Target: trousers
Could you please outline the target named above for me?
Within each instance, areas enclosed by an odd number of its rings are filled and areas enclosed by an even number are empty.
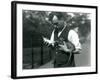
[[[54,68],[57,68],[57,67],[75,67],[75,60],[74,60],[74,54],[72,53],[71,57],[70,57],[70,53],[67,53],[62,51],[58,52],[57,54],[55,54],[55,59],[54,59]],[[69,58],[70,58],[70,59]]]

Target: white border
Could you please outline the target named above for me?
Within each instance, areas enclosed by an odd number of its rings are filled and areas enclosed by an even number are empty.
[[[17,75],[18,77],[23,76],[30,76],[45,75],[60,74],[76,73],[91,72],[95,72],[96,67],[95,66],[96,62],[95,64],[96,60],[95,62],[96,54],[95,56],[96,52],[95,47],[96,49],[95,42],[96,42],[95,39],[96,41],[95,36],[96,38],[95,34],[96,36],[95,32],[96,26],[95,27],[96,23],[96,19],[95,21],[96,13],[95,15],[96,11],[95,9],[84,8],[68,7],[61,7],[55,6],[35,5],[18,4],[17,4]],[[23,36],[22,31],[22,12],[23,8],[25,10],[33,10],[48,11],[53,11],[68,12],[78,12],[87,13],[91,13],[91,37],[92,35],[91,40],[91,47],[92,45],[91,50],[91,66],[87,67],[83,67],[67,68],[61,68],[57,69],[59,68],[55,69],[54,68],[48,69],[39,69],[23,70],[22,67],[22,59],[23,61],[22,56],[22,34]]]

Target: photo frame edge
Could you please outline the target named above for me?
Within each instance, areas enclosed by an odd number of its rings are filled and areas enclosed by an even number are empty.
[[[81,5],[74,5],[70,4],[72,5],[68,4],[70,5],[66,4],[63,4],[49,3],[33,2],[29,2],[19,1],[12,1],[11,4],[11,78],[15,79],[28,78],[34,78],[43,77],[47,77],[62,76],[74,75],[78,75],[93,74],[97,74],[98,72],[98,57],[97,59],[98,54],[97,49],[98,51],[98,47],[97,43],[98,45],[98,39],[97,41],[98,37],[97,34],[98,36],[98,24],[97,26],[98,22],[98,7],[97,6],[93,6]],[[17,19],[16,15],[17,9],[16,10],[17,4],[32,4],[47,5],[52,5],[50,6],[55,5],[56,7],[56,5],[60,6],[64,6],[79,7],[92,8],[96,9],[96,71],[95,72],[91,72],[77,73],[62,74],[47,75],[42,75],[38,76],[40,75],[34,76],[26,76],[18,77],[17,74],[17,70],[16,66],[17,62],[16,61],[17,57],[16,54],[17,56],[16,49],[17,44],[16,37],[17,39],[16,33],[17,33],[16,29],[17,25],[17,20],[15,19]]]

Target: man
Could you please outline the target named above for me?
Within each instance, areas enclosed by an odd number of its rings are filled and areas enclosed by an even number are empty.
[[[51,48],[55,50],[56,51],[52,54],[54,54],[54,66],[55,68],[60,67],[73,67],[75,66],[74,55],[75,53],[79,53],[81,49],[81,45],[79,41],[78,32],[77,34],[78,30],[78,26],[73,25],[70,31],[65,21],[61,20],[58,20],[56,16],[54,16],[53,20],[54,24],[53,22],[54,26],[54,30],[52,32],[51,37],[52,43],[48,45],[52,45],[53,47]]]
[[[75,25],[72,27],[71,28],[68,32],[67,34],[69,34],[65,37],[63,35],[66,35],[62,33],[59,38],[60,38],[62,35],[64,39],[65,38],[67,39],[65,40],[63,46],[62,44],[58,45],[60,46],[59,50],[61,51],[59,52],[58,52],[56,56],[57,56],[55,60],[55,67],[75,67],[74,54],[80,53],[81,49],[81,45],[79,41],[78,31],[79,27]],[[68,45],[65,43],[70,42],[71,42],[74,47],[72,51],[72,49],[68,49]]]

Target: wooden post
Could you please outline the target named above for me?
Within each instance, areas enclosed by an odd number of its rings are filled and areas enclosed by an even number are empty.
[[[41,66],[43,63],[43,44],[41,44],[41,57],[40,55],[41,61]]]
[[[33,41],[33,36],[32,38],[32,70],[34,67],[34,52]]]

